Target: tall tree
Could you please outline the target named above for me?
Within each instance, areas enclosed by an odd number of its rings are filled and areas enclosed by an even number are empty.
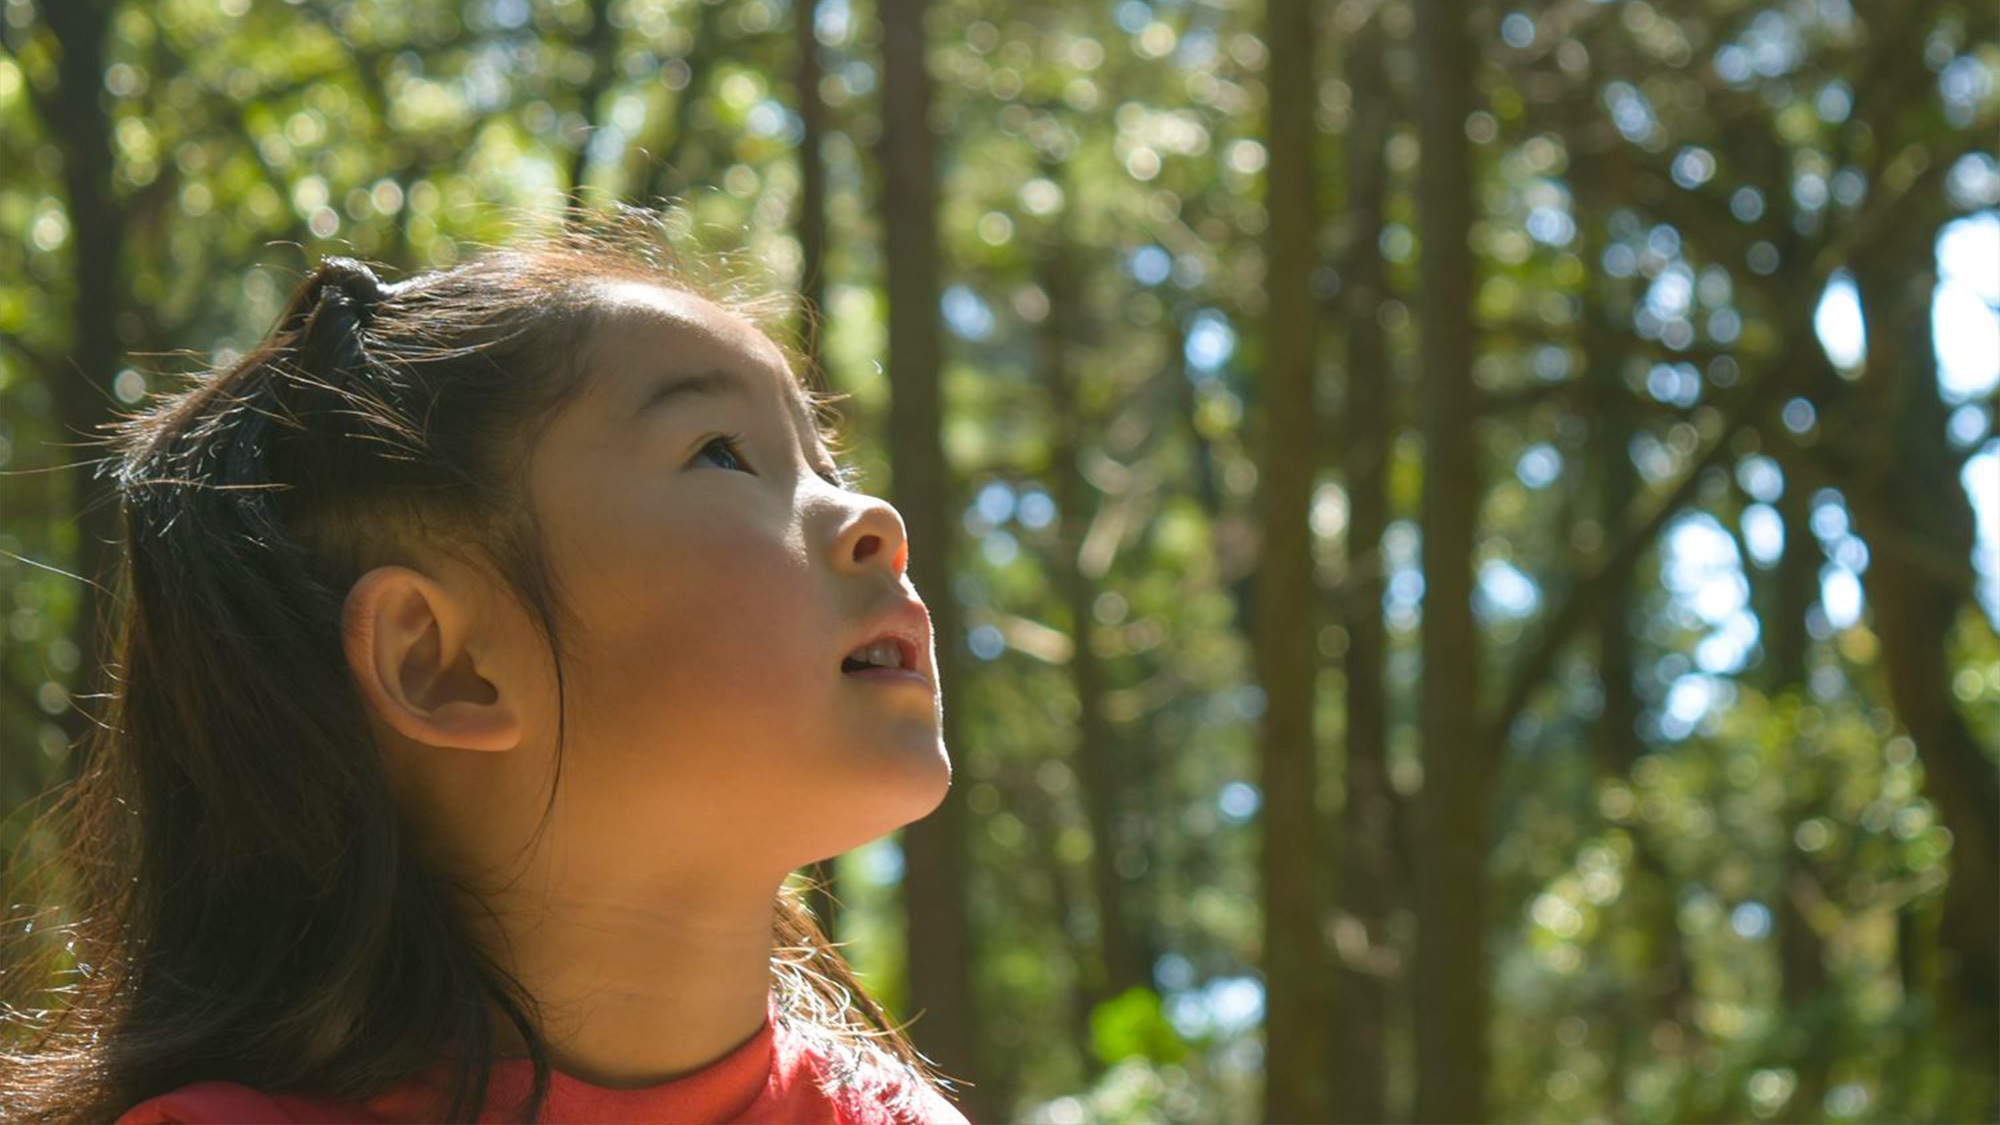
[[[820,93],[821,71],[817,27],[818,0],[796,0],[793,9],[795,66],[793,87],[801,128],[798,156],[800,187],[794,225],[800,247],[801,262],[798,289],[801,298],[799,335],[806,362],[808,384],[818,392],[831,390],[824,364],[822,326],[827,288],[824,272],[828,241],[826,169],[821,149],[825,128],[826,108]],[[837,934],[839,904],[834,863],[825,860],[812,866],[809,902],[824,932],[831,939]]]
[[[1639,429],[1635,414],[1641,407],[1623,381],[1630,345],[1618,331],[1618,322],[1630,315],[1633,298],[1627,283],[1601,274],[1586,278],[1578,329],[1584,401],[1593,424],[1586,437],[1581,491],[1594,525],[1614,535],[1626,526],[1643,492],[1630,449]],[[1677,910],[1681,887],[1651,832],[1632,832],[1635,886],[1624,904],[1645,934],[1648,959],[1658,970],[1639,982],[1637,1004],[1629,1004],[1628,993],[1608,989],[1602,1000],[1607,1008],[1641,1012],[1642,1019],[1628,1021],[1608,1010],[1602,1018],[1612,1045],[1606,1089],[1623,1090],[1635,1050],[1662,1020],[1678,1028],[1688,1013],[1692,980]],[[1590,753],[1594,778],[1627,785],[1646,746],[1638,729],[1642,710],[1636,674],[1641,662],[1636,646],[1640,612],[1633,574],[1623,568],[1605,573],[1596,623],[1596,674],[1602,706],[1591,728]],[[1617,192],[1603,160],[1584,159],[1571,168],[1571,184],[1579,199],[1578,243],[1585,261],[1600,261],[1609,242],[1602,214]],[[1616,935],[1606,926],[1599,948],[1608,953]]]
[[[618,40],[617,29],[610,19],[611,0],[590,0],[588,11],[589,26],[577,41],[576,47],[588,61],[588,74],[576,93],[582,118],[591,125],[576,139],[568,170],[567,187],[573,193],[581,193],[589,165],[592,133],[601,117],[599,104],[616,77]]]
[[[1928,797],[1953,839],[1939,929],[1938,1002],[1966,1059],[1992,1078],[1992,1060],[2000,1055],[2000,868],[2000,771],[1956,708],[1949,644],[1961,611],[1972,603],[1974,517],[1958,479],[1963,459],[1944,438],[1948,411],[1939,391],[1937,354],[1932,337],[1932,305],[1937,285],[1936,238],[1949,213],[1936,169],[1950,158],[1919,149],[1919,129],[1936,114],[1916,62],[1925,52],[1925,23],[1887,2],[1872,2],[1861,9],[1874,30],[1869,61],[1883,76],[1858,97],[1856,118],[1866,133],[1872,195],[1906,200],[1894,219],[1862,232],[1850,258],[1868,335],[1864,370],[1828,423],[1841,438],[1827,441],[1823,452],[1871,554],[1865,584],[1878,634],[1890,702],[1918,750]],[[1975,34],[1993,35],[2000,25],[1993,14],[1980,7],[1967,14]],[[1987,1085],[1988,1114],[2000,1113],[2000,1088]]]
[[[695,108],[704,96],[712,68],[727,50],[719,26],[723,5],[704,1],[690,5],[695,12],[689,47],[680,60],[684,67],[685,84],[675,93],[671,114],[662,114],[662,137],[653,140],[653,152],[639,149],[639,166],[628,181],[637,189],[629,193],[641,204],[650,206],[681,191],[695,181],[683,166],[690,151],[706,151],[694,126],[696,122]]]
[[[1486,857],[1490,782],[1496,771],[1479,727],[1479,636],[1471,613],[1472,561],[1481,493],[1474,434],[1473,334],[1472,177],[1466,127],[1472,108],[1472,54],[1464,5],[1443,0],[1416,0],[1416,27],[1420,68],[1418,197],[1425,460],[1423,479],[1422,762],[1416,883],[1418,926],[1414,972],[1417,1085],[1415,1117],[1437,1123],[1486,1119],[1488,977],[1485,947]]]
[[[1050,469],[1058,514],[1057,548],[1051,576],[1070,619],[1073,647],[1068,669],[1078,705],[1076,760],[1087,823],[1093,842],[1089,863],[1098,921],[1098,954],[1102,970],[1092,999],[1100,1001],[1151,982],[1151,971],[1135,935],[1117,862],[1121,846],[1121,796],[1128,789],[1114,731],[1106,712],[1107,670],[1097,648],[1094,609],[1101,574],[1092,572],[1083,550],[1094,516],[1091,485],[1082,473],[1083,439],[1091,421],[1081,414],[1070,344],[1081,337],[1077,322],[1082,310],[1077,264],[1066,240],[1065,210],[1048,217],[1037,263],[1038,279],[1050,306],[1038,336],[1038,364],[1049,395]],[[1044,159],[1042,173],[1064,188],[1060,166]]]
[[[1802,1122],[1818,1119],[1823,1113],[1834,1046],[1827,1033],[1833,1023],[1821,1014],[1830,980],[1825,945],[1806,906],[1817,880],[1811,860],[1793,841],[1796,825],[1819,814],[1821,784],[1807,770],[1790,792],[1782,812],[1781,854],[1775,891],[1773,931],[1777,943],[1783,1018],[1799,1041],[1784,1060],[1797,1074],[1797,1086],[1785,1107],[1784,1120]],[[1811,639],[1806,618],[1820,603],[1820,570],[1826,555],[1811,527],[1807,482],[1796,474],[1784,482],[1775,506],[1782,529],[1782,547],[1760,616],[1760,630],[1767,639],[1765,683],[1774,696],[1788,692],[1802,696],[1808,682]],[[1809,360],[1810,392],[1815,399],[1828,393],[1837,378],[1822,350]]]
[[[1317,675],[1317,594],[1308,524],[1316,469],[1316,310],[1311,292],[1317,247],[1313,129],[1315,20],[1313,0],[1268,0],[1270,51],[1266,371],[1263,398],[1265,431],[1260,469],[1261,572],[1255,598],[1257,672],[1266,696],[1260,739],[1263,803],[1260,865],[1264,900],[1264,977],[1267,987],[1264,1117],[1278,1121],[1323,1121],[1327,1115],[1325,1056],[1327,977],[1321,917],[1317,748],[1313,720]]]
[[[890,403],[889,436],[893,500],[905,518],[911,542],[909,575],[926,597],[934,627],[945,740],[961,768],[969,748],[957,737],[962,725],[952,704],[962,675],[965,632],[951,583],[956,503],[942,444],[940,282],[936,165],[930,116],[931,92],[921,0],[888,0],[882,6],[882,78],[880,159],[883,181]],[[977,1083],[976,1018],[971,978],[974,953],[968,901],[965,785],[955,784],[936,812],[903,830],[909,1006],[925,1018],[911,1029],[915,1040],[947,1072]],[[965,1096],[968,1117],[993,1116],[976,1087]]]
[[[1346,567],[1337,602],[1348,642],[1343,656],[1345,723],[1344,793],[1336,900],[1343,916],[1336,929],[1338,951],[1332,1053],[1327,1069],[1333,1085],[1332,1117],[1339,1122],[1387,1121],[1389,981],[1384,975],[1387,918],[1395,897],[1397,796],[1389,781],[1387,754],[1389,708],[1384,676],[1388,650],[1382,612],[1382,538],[1387,525],[1392,376],[1378,310],[1388,297],[1388,279],[1380,248],[1389,181],[1384,152],[1392,125],[1392,96],[1382,56],[1387,44],[1378,10],[1346,39],[1344,67],[1353,113],[1343,139],[1346,220],[1343,319],[1346,329],[1345,395],[1340,440],[1347,493]]]
[[[1937,224],[1915,220],[1856,260],[1855,276],[1870,331],[1866,368],[1856,389],[1852,418],[1884,419],[1894,426],[1847,463],[1846,489],[1857,529],[1872,549],[1865,582],[1880,640],[1890,699],[1924,766],[1925,792],[1954,839],[1937,940],[1942,951],[1937,995],[1968,1060],[1989,1069],[2000,1048],[2000,872],[2000,779],[1989,751],[1976,741],[1953,697],[1949,643],[1960,613],[1972,602],[1974,516],[1958,483],[1959,457],[1943,437],[1948,412],[1940,396],[1930,310],[1937,275],[1932,241]]]
[[[100,426],[112,420],[111,388],[122,354],[120,313],[130,305],[123,264],[129,208],[113,187],[113,117],[103,92],[113,9],[110,0],[43,5],[43,18],[57,45],[54,87],[32,94],[33,105],[60,152],[63,204],[71,236],[68,337],[62,358],[43,361],[40,374],[53,394],[57,417],[76,456],[70,485],[78,532],[74,574],[84,580],[76,622],[76,642],[81,653],[75,687],[97,692],[112,606],[107,587],[122,535],[110,493],[96,473],[82,473]],[[73,707],[63,715],[68,742],[74,746],[90,720]],[[12,38],[6,44],[10,55],[20,56]]]

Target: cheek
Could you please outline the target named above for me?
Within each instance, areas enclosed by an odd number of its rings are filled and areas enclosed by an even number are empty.
[[[773,535],[746,529],[734,534],[711,530],[698,549],[657,558],[608,580],[600,593],[622,590],[622,596],[592,597],[591,689],[593,708],[642,744],[740,742],[764,730],[776,734],[799,709],[784,704],[798,701],[815,669],[830,676],[838,673],[839,657],[818,651],[836,643],[824,622],[815,577],[795,550]]]

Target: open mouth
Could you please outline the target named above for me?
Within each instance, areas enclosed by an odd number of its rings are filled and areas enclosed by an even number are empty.
[[[915,654],[909,641],[896,637],[881,637],[861,646],[842,661],[841,670],[845,675],[875,671],[902,671],[916,674]]]

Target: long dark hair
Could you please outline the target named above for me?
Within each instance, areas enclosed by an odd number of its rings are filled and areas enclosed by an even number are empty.
[[[83,744],[80,772],[46,814],[63,849],[41,868],[34,894],[65,905],[14,919],[0,990],[0,1119],[108,1121],[136,1102],[201,1079],[360,1100],[450,1059],[437,1112],[456,1120],[480,1113],[499,1048],[491,1012],[500,1011],[524,1040],[535,1078],[523,1115],[538,1116],[551,1074],[533,998],[469,938],[467,893],[421,861],[398,810],[338,638],[344,594],[369,565],[410,535],[485,559],[544,628],[562,693],[562,639],[576,628],[552,579],[521,473],[544,425],[583,386],[583,342],[598,316],[590,281],[629,278],[699,293],[750,319],[803,371],[785,322],[790,296],[725,275],[726,254],[690,259],[674,249],[673,216],[619,206],[606,211],[566,210],[562,229],[483,249],[460,265],[387,286],[362,262],[328,257],[300,283],[269,336],[250,353],[107,427],[126,544],[114,585],[114,653],[105,670],[103,712]],[[836,1060],[829,1086],[895,1071],[950,1089],[870,997],[789,882],[775,903],[773,973],[781,1019]],[[800,375],[818,419],[834,400]]]

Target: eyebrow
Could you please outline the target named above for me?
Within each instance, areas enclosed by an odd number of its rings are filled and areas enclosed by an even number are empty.
[[[737,375],[724,368],[707,368],[698,371],[668,375],[655,382],[645,393],[633,414],[636,420],[694,397],[730,397],[748,401],[752,393],[748,384]],[[812,418],[797,390],[797,385],[788,379],[787,398],[788,404],[805,425],[806,431],[814,436],[816,443],[824,439],[817,421]]]
[[[635,411],[635,416],[644,416],[695,396],[750,398],[750,389],[745,382],[724,369],[712,368],[694,372],[671,375],[654,383],[648,390]]]

